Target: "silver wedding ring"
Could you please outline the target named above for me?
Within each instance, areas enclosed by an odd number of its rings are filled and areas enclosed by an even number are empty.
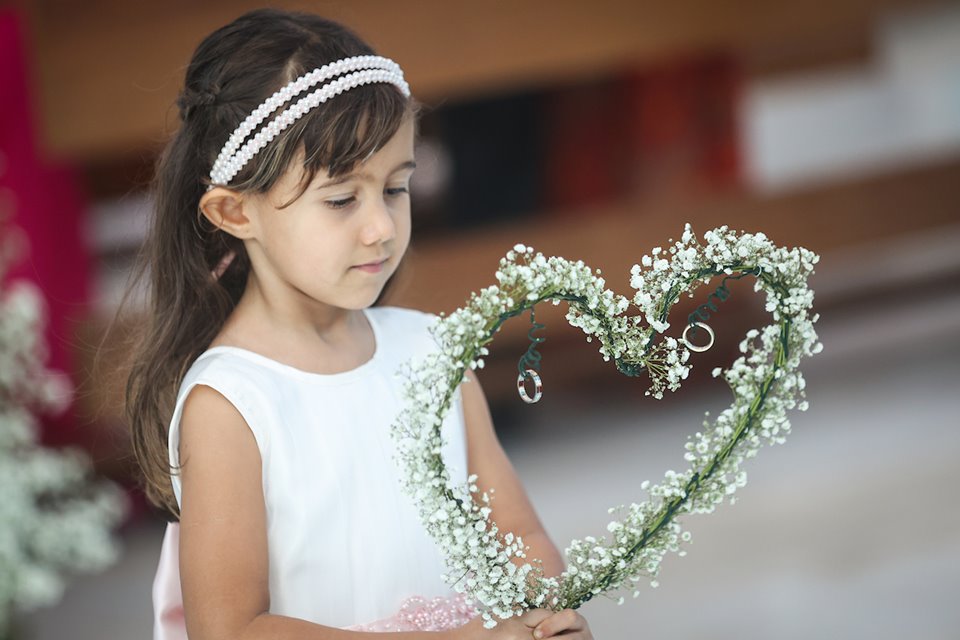
[[[711,348],[714,343],[714,332],[708,324],[697,321],[692,325],[687,325],[681,338],[684,344],[692,351],[699,352],[703,352]],[[693,326],[698,326],[704,328],[710,336],[709,343],[704,346],[696,346],[689,341],[687,337],[687,333]]]
[[[520,397],[527,403],[535,403],[539,401],[542,395],[542,383],[541,379],[536,371],[528,368],[524,373],[518,374],[517,384]],[[535,387],[534,397],[531,399],[527,394],[525,386],[525,381],[528,376],[533,380]]]

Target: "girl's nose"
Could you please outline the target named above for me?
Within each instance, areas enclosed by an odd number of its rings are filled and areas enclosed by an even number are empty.
[[[367,213],[364,230],[364,239],[365,243],[369,244],[388,241],[393,239],[396,233],[396,226],[394,218],[394,213],[383,198],[375,198],[370,206],[370,210]]]

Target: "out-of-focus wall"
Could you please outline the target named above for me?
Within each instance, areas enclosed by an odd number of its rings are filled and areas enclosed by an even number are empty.
[[[793,418],[794,432],[781,448],[762,452],[739,504],[689,522],[696,542],[687,558],[666,561],[661,587],[619,607],[600,600],[583,608],[598,638],[743,637],[953,638],[959,620],[946,595],[957,592],[957,510],[949,494],[960,444],[947,427],[955,424],[960,278],[960,8],[948,2],[740,3],[735,11],[707,1],[483,4],[431,2],[399,4],[374,0],[362,3],[271,3],[311,9],[342,20],[403,66],[414,92],[434,108],[425,120],[412,201],[421,218],[412,279],[391,302],[446,312],[492,281],[497,259],[517,241],[602,268],[609,286],[627,293],[629,265],[681,233],[687,220],[699,234],[719,225],[767,233],[777,244],[806,246],[823,257],[812,280],[825,350],[806,368],[811,411]],[[67,211],[51,208],[42,214],[52,224],[66,215],[77,226],[76,239],[91,254],[91,309],[75,335],[61,336],[77,355],[78,417],[71,432],[84,435],[101,471],[133,485],[117,387],[90,366],[89,357],[116,306],[149,221],[151,165],[177,120],[173,101],[192,49],[203,35],[259,3],[226,0],[145,5],[114,0],[46,1],[21,4],[37,141],[43,161],[65,163],[82,178],[83,197]],[[506,447],[558,545],[603,527],[606,507],[643,498],[639,483],[681,463],[682,443],[701,418],[701,407],[722,408],[728,400],[704,372],[726,361],[747,328],[766,321],[762,302],[743,287],[724,311],[716,349],[695,359],[693,377],[680,393],[655,404],[631,381],[617,376],[562,318],[564,308],[544,309],[548,340],[542,347],[545,400],[529,408],[515,396],[516,359],[526,347],[526,326],[507,324],[481,377]],[[77,582],[60,606],[22,619],[24,638],[149,638],[150,587],[159,550],[161,523],[143,504],[124,532],[128,552],[113,571]],[[498,136],[504,120],[547,121],[559,124],[536,137]],[[467,222],[463,215],[470,179],[492,192]],[[488,151],[517,160],[508,173],[476,160]],[[465,134],[483,123],[492,132],[472,141]],[[604,118],[634,124],[628,137]],[[629,137],[633,156],[617,155]]]

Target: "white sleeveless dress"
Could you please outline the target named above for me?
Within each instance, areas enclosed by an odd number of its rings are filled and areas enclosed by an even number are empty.
[[[395,445],[389,431],[401,407],[399,365],[438,349],[427,328],[438,316],[417,310],[394,307],[372,307],[363,310],[374,331],[376,346],[373,358],[353,370],[329,375],[306,372],[254,352],[230,346],[212,347],[199,356],[188,370],[180,386],[169,430],[170,463],[178,466],[179,423],[185,398],[194,386],[202,384],[215,388],[237,408],[255,437],[262,459],[262,485],[266,507],[269,566],[270,612],[343,629],[388,618],[411,596],[450,598],[455,593],[440,577],[445,571],[443,556],[421,523],[412,499],[401,490],[399,463],[393,459]],[[445,442],[443,454],[453,482],[464,483],[467,475],[466,441],[460,388],[441,429]],[[182,624],[164,601],[179,598],[179,573],[162,560],[154,583],[155,637],[178,637],[176,633],[160,630],[164,624]],[[177,542],[168,531],[163,554],[175,558]],[[181,503],[181,479],[176,474],[171,478],[177,503]]]

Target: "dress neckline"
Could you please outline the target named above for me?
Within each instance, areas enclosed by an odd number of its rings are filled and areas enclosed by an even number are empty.
[[[315,382],[325,382],[336,383],[353,379],[364,374],[377,365],[382,358],[383,345],[379,324],[370,308],[365,308],[361,310],[371,327],[374,337],[375,345],[372,357],[357,367],[345,371],[329,374],[307,371],[279,361],[254,351],[240,347],[229,345],[220,345],[208,348],[196,360],[219,353],[231,353],[288,375],[305,379]]]

